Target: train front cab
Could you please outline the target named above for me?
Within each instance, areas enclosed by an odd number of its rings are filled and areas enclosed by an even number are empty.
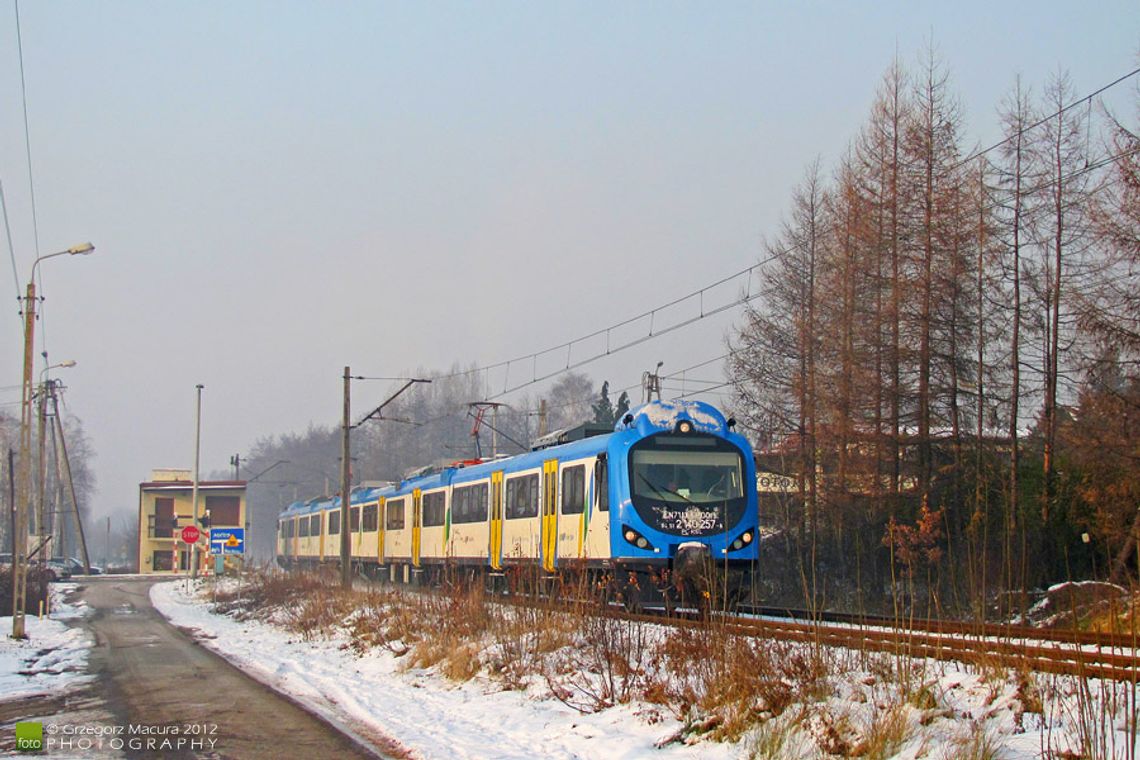
[[[644,603],[680,604],[689,607],[729,607],[747,593],[750,575],[757,559],[757,504],[754,461],[746,438],[734,432],[719,410],[699,402],[658,402],[633,412],[625,429],[614,435],[610,447],[611,497],[616,501],[610,535],[615,567],[615,579],[625,598]]]

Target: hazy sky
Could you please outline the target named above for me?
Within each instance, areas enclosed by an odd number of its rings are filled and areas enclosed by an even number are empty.
[[[63,371],[67,407],[82,418],[98,454],[96,512],[136,509],[138,484],[152,468],[192,464],[195,383],[204,383],[202,471],[217,470],[260,437],[339,420],[342,367],[367,376],[496,361],[547,347],[644,311],[755,262],[806,165],[818,155],[829,170],[864,120],[881,75],[896,53],[911,69],[932,36],[962,103],[969,140],[991,143],[999,131],[994,110],[1018,73],[1037,91],[1058,67],[1068,69],[1078,93],[1087,93],[1140,65],[1140,4],[1135,2],[919,3],[627,3],[135,2],[25,0],[20,7],[40,254],[91,240],[96,254],[42,263],[43,335],[52,363],[74,358],[79,366]],[[22,113],[14,1],[0,1],[0,168],[21,284],[36,256]],[[595,379],[629,386],[660,359],[666,373],[717,356],[737,310],[584,368]],[[0,319],[0,405],[18,415],[22,333],[7,246],[0,238],[7,319]],[[388,383],[356,383],[354,407],[364,411],[387,396]],[[712,365],[696,374],[715,381],[723,371]],[[510,383],[532,371],[515,366]]]

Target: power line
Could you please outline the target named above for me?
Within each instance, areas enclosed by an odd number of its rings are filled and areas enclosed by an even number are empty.
[[[34,177],[26,92],[26,85],[19,6],[19,0],[14,0],[16,28],[23,114],[25,134],[25,142],[28,172],[34,242],[34,249],[37,259],[40,254],[40,249]]]
[[[2,212],[11,265],[13,273],[13,283],[16,293],[17,301],[20,297],[20,281],[18,273],[14,247],[12,237],[5,196],[2,181],[0,181],[0,212]]]
[[[1021,135],[1038,127],[1078,105],[1090,103],[1092,99],[1115,86],[1140,73],[1140,67],[1119,77],[1115,80],[1084,96],[1064,106],[1055,112],[1026,127],[1022,127],[999,141],[982,150],[972,153],[954,165],[955,168],[965,164],[998,148],[1007,143],[1017,136]]]

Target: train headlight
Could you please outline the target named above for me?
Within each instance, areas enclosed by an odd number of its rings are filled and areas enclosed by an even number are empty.
[[[752,543],[754,539],[754,534],[752,529],[749,529],[738,536],[728,545],[727,550],[730,551],[739,551]]]
[[[640,549],[648,551],[658,551],[658,549],[642,535],[636,530],[628,526],[623,525],[621,534],[630,544]]]
[[[683,434],[689,434],[693,432],[693,426],[691,422],[687,420],[683,420],[677,424],[677,432]]]

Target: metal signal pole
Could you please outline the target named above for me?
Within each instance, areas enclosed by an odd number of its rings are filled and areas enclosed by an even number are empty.
[[[204,385],[196,384],[197,396],[196,428],[192,496],[192,524],[196,527],[200,525],[200,517],[198,493],[199,485],[200,441],[201,397]],[[196,544],[190,548],[191,558],[192,578],[197,578],[199,561],[199,551]]]
[[[342,463],[340,529],[340,558],[342,574],[342,586],[347,589],[351,586],[350,546],[350,490],[351,470],[350,447],[351,416],[350,387],[351,379],[350,368],[345,365],[343,379],[343,414],[342,437]]]

